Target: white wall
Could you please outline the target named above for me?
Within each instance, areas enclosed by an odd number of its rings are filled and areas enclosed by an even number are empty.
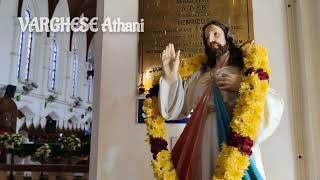
[[[320,31],[320,1],[315,1],[315,6],[316,18],[314,19],[318,20],[316,22],[317,27],[316,31],[319,35]]]
[[[1,56],[0,61],[1,64],[0,69],[1,74],[0,78],[0,82],[7,84],[9,80],[7,76],[10,72],[10,65],[12,49],[14,45],[13,44],[13,39],[14,37],[13,32],[15,32],[14,23],[14,18],[16,17],[17,11],[17,0],[13,0],[11,1],[2,1],[0,5],[0,15],[1,19],[0,34],[1,43],[0,44],[0,52]]]
[[[319,109],[320,105],[320,96],[318,95],[320,91],[319,76],[320,60],[319,62],[320,53],[319,49],[320,45],[320,15],[319,17],[320,3],[318,0],[312,0],[308,1],[298,0],[297,3],[297,40],[299,64],[302,74],[300,86],[302,87],[303,97],[303,101],[298,101],[302,106],[304,110],[301,133],[304,138],[301,144],[304,155],[303,163],[305,164],[303,168],[308,179],[320,179],[320,173],[319,168],[320,166],[320,153],[316,153],[320,151],[320,132],[318,128],[320,127],[320,113]]]
[[[124,179],[145,179],[149,180],[153,178],[150,166],[150,157],[149,149],[144,142],[145,138],[145,126],[136,123],[136,86],[138,47],[138,34],[134,33],[116,33],[112,34],[104,33],[103,36],[98,35],[98,39],[102,39],[102,46],[97,42],[97,50],[102,49],[102,58],[97,57],[95,63],[95,72],[94,109],[99,108],[98,114],[95,114],[97,119],[93,119],[93,126],[92,143],[90,165],[90,179],[94,180],[99,179],[107,179],[111,180]],[[136,21],[138,18],[138,0],[133,0],[120,1],[113,0],[109,1],[105,1],[102,7],[103,1],[98,1],[98,15],[100,20],[103,19],[103,14],[112,18],[119,17],[123,20],[128,21]]]
[[[153,179],[152,172],[150,165],[151,156],[149,148],[145,142],[145,126],[136,123],[136,85],[138,53],[138,34],[134,33],[105,33],[99,35],[99,39],[101,38],[103,42],[97,42],[97,47],[102,48],[101,57],[101,62],[96,62],[96,81],[95,102],[94,106],[97,110],[94,115],[92,153],[90,179],[102,179],[115,180],[119,179],[148,180]],[[258,43],[262,43],[268,48],[270,53],[271,67],[273,70],[271,81],[271,86],[282,94],[287,106],[288,94],[287,74],[288,70],[286,65],[289,60],[287,55],[288,49],[286,35],[286,22],[285,5],[283,1],[274,0],[264,1],[254,0],[253,7],[255,36]],[[280,126],[275,134],[262,145],[262,154],[268,179],[276,180],[289,179],[294,179],[294,163],[292,139],[288,117],[288,109],[286,109]],[[138,0],[124,0],[120,2],[116,0],[105,0],[104,3],[100,1],[98,5],[98,14],[99,18],[108,17],[114,18],[119,17],[124,21],[137,21],[138,17]],[[174,136],[180,133],[182,129],[182,125],[169,125],[169,136]]]
[[[289,61],[288,52],[286,10],[287,6],[285,2],[277,0],[259,1],[257,0],[253,2],[254,31],[257,42],[266,46],[269,51],[270,65],[272,72],[270,82],[270,86],[278,91],[282,96],[284,98],[285,106],[284,114],[279,127],[272,137],[263,143],[261,147],[262,151],[262,156],[267,178],[271,180],[277,180],[286,179],[295,180],[295,158],[299,156],[294,154],[294,149],[292,130],[291,131],[292,123],[288,117],[290,104],[288,104],[288,95],[289,91],[288,86],[288,81],[290,80],[288,67]]]

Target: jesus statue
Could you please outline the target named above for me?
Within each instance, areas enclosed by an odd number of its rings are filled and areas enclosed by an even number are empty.
[[[201,108],[206,108],[206,114],[198,118],[191,127],[187,125],[172,151],[172,160],[180,180],[210,180],[214,174],[217,160],[220,151],[221,137],[220,139],[221,123],[218,114],[221,109],[220,105],[224,106],[226,111],[232,117],[232,111],[235,105],[239,92],[240,85],[242,81],[242,69],[244,66],[244,53],[239,46],[236,45],[229,29],[226,25],[217,21],[211,21],[203,27],[202,32],[203,42],[207,61],[201,69],[193,74],[187,81],[183,81],[178,71],[180,60],[180,50],[176,51],[173,44],[169,44],[162,53],[162,64],[164,73],[160,79],[160,89],[159,93],[160,107],[160,111],[164,119],[169,120],[173,120],[187,117],[191,112],[193,116],[200,109],[195,109],[200,103],[201,98],[208,95],[208,102]],[[282,99],[275,90],[269,88],[263,113],[261,116],[261,127],[258,135],[253,144],[250,165],[254,170],[249,172],[251,179],[266,179],[261,157],[260,144],[273,134],[272,133],[278,128],[284,107]],[[217,105],[216,96],[221,96],[221,104]],[[184,137],[191,137],[197,141],[185,143],[190,139]],[[207,92],[208,87],[215,90]],[[196,131],[194,127],[198,127]],[[193,142],[194,146],[190,146]]]

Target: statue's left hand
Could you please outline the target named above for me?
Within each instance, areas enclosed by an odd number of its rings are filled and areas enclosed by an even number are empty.
[[[220,90],[233,91],[237,91],[239,90],[241,81],[241,77],[235,74],[223,73],[222,74],[220,77],[217,77],[217,83],[220,89]]]

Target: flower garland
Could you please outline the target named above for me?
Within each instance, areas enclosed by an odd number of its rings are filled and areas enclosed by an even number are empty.
[[[238,180],[242,178],[246,169],[249,165],[249,158],[252,153],[251,149],[260,127],[260,116],[263,110],[268,88],[268,82],[270,71],[268,64],[268,54],[266,49],[262,46],[255,44],[246,44],[241,47],[247,56],[244,59],[244,72],[243,81],[240,86],[239,97],[233,112],[233,117],[231,122],[232,134],[222,146],[222,150],[219,154],[213,180]],[[152,75],[149,81],[144,81],[144,86],[147,93],[147,98],[144,102],[144,112],[146,113],[147,141],[150,145],[153,156],[152,164],[155,178],[159,180],[177,180],[179,179],[174,168],[171,158],[171,153],[168,151],[166,137],[167,133],[165,125],[165,121],[162,117],[159,110],[158,103],[157,92],[159,87],[158,84],[161,74],[159,72]],[[204,54],[197,54],[191,58],[182,60],[178,71],[184,80],[188,79],[193,73],[200,69],[206,58]]]
[[[249,158],[252,153],[251,149],[253,145],[253,142],[257,137],[261,122],[261,116],[264,106],[269,85],[268,81],[271,71],[268,66],[268,54],[265,48],[256,44],[252,46],[249,44],[245,44],[242,48],[244,52],[247,52],[244,61],[244,72],[243,81],[240,86],[239,95],[236,105],[233,112],[233,117],[231,122],[232,134],[227,140],[226,144],[223,144],[222,149],[218,157],[215,173],[213,180],[218,180],[229,179],[227,180],[240,179],[244,176],[244,171],[249,165]]]

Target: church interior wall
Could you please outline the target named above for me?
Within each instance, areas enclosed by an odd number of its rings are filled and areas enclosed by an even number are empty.
[[[65,123],[65,127],[69,124],[65,122],[72,117],[76,117],[77,122],[73,122],[74,126],[89,128],[84,122],[91,119],[92,113],[86,109],[92,106],[91,101],[87,101],[88,88],[87,77],[87,70],[88,64],[86,61],[87,42],[86,37],[86,33],[78,33],[73,36],[72,42],[76,49],[78,60],[78,68],[77,77],[78,81],[76,85],[76,97],[80,97],[82,101],[81,105],[72,109],[73,103],[77,100],[71,96],[72,86],[71,80],[72,76],[72,60],[73,54],[69,49],[70,37],[70,33],[57,33],[58,54],[57,75],[57,90],[53,91],[49,89],[49,82],[50,58],[52,58],[52,53],[50,53],[50,48],[53,40],[52,32],[48,38],[46,31],[42,33],[34,33],[32,46],[30,76],[29,82],[35,83],[38,87],[34,89],[26,95],[22,95],[19,101],[15,99],[18,108],[27,107],[33,112],[33,116],[25,118],[28,126],[32,120],[36,127],[40,121],[44,128],[46,122],[45,118],[49,113],[53,111],[60,116],[57,123],[61,128]],[[22,80],[18,80],[17,75],[17,67],[18,61],[20,36],[21,32],[19,22],[17,18],[18,0],[1,1],[0,8],[1,19],[4,19],[0,28],[0,40],[1,38],[0,49],[1,63],[0,70],[1,74],[0,79],[1,97],[4,93],[5,87],[9,84],[17,86],[16,97],[22,93],[22,88],[27,84]],[[24,0],[21,10],[21,15],[24,16],[24,11],[28,9],[33,17],[48,17],[48,1],[40,1]],[[67,0],[60,0],[52,17],[69,17],[70,15]],[[45,103],[46,99],[53,94],[57,99],[53,102]],[[17,130],[19,129],[24,119],[20,119],[18,123]]]
[[[308,1],[297,1],[297,5],[298,9],[297,14],[297,45],[298,49],[296,53],[297,57],[296,63],[302,73],[301,82],[295,83],[296,87],[301,89],[303,99],[298,99],[293,102],[299,105],[298,107],[302,107],[303,113],[301,113],[303,121],[301,122],[299,127],[297,128],[304,138],[299,141],[300,146],[299,150],[303,157],[301,165],[299,170],[308,176],[306,178],[320,177],[319,166],[320,155],[317,153],[320,149],[320,133],[318,129],[319,125],[320,111],[319,112],[320,98],[318,94],[320,91],[320,86],[318,78],[320,63],[319,58],[320,54],[319,50],[320,44],[320,25],[319,21],[320,15],[319,11],[320,9],[320,2],[316,0],[312,0]]]
[[[288,8],[285,1],[270,0],[272,1],[253,1],[254,32],[257,42],[266,46],[269,51],[270,66],[272,70],[270,81],[270,87],[278,91],[284,99],[285,109],[279,126],[275,133],[261,145],[262,157],[266,173],[268,179],[291,179],[293,180],[297,178],[295,173],[296,157],[293,144],[295,140],[291,130],[292,126],[292,120],[291,122],[288,115],[292,113],[288,101],[290,97],[289,94],[289,84],[290,78],[288,66],[290,60],[288,55],[289,51],[287,31],[288,33],[286,8]],[[286,174],[282,173],[285,168]],[[272,16],[270,13],[272,10]]]

